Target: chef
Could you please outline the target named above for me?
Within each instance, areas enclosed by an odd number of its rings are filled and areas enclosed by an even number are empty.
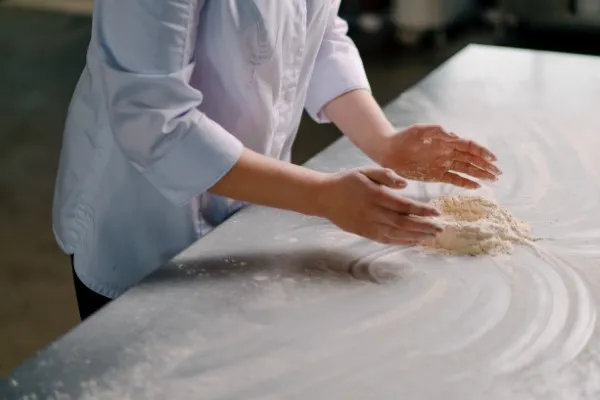
[[[479,185],[471,178],[495,180],[499,174],[493,153],[478,144],[459,137],[435,125],[417,125],[397,132],[372,96],[359,53],[347,34],[347,24],[337,16],[340,0],[96,0],[94,8],[92,32],[86,64],[69,107],[54,198],[53,219],[54,234],[63,251],[71,256],[80,318],[85,319],[250,202],[328,219],[343,230],[386,244],[411,244],[435,235],[442,229],[426,217],[438,215],[437,209],[400,196],[407,179],[447,183],[471,189]],[[304,109],[316,122],[333,124],[381,167],[327,174],[290,164],[290,153]]]

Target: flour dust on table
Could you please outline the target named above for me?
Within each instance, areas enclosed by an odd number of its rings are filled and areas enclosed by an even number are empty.
[[[452,131],[467,133],[497,154],[503,179],[470,192],[449,185],[411,181],[399,194],[422,202],[436,202],[448,221],[450,235],[462,208],[463,224],[488,220],[512,247],[510,255],[472,257],[450,254],[421,247],[383,245],[345,232],[327,221],[255,206],[238,214],[175,259],[181,268],[166,267],[145,283],[135,287],[100,315],[85,322],[9,377],[6,396],[0,378],[0,398],[59,399],[270,399],[551,400],[600,400],[600,128],[600,60],[588,57],[475,46],[467,48],[428,79],[405,93],[386,109],[391,122],[400,127],[423,121],[436,121]],[[345,138],[312,161],[309,167],[324,171],[358,167],[369,160]],[[532,233],[512,216],[531,226],[536,246],[527,245]],[[95,340],[109,329],[110,340]],[[467,193],[484,199],[462,199]]]
[[[426,247],[452,254],[465,255],[494,255],[510,253],[514,245],[531,245],[533,240],[529,225],[516,218],[507,209],[502,207],[495,201],[486,197],[470,195],[446,195],[433,200],[432,204],[442,212],[442,216],[435,218],[438,223],[444,228],[444,232],[422,244]]]

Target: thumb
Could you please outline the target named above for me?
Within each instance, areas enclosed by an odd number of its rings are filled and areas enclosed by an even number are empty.
[[[366,168],[360,171],[372,181],[378,184],[386,186],[392,188],[396,189],[405,188],[407,184],[406,180],[401,177],[392,170],[391,169],[377,168]]]

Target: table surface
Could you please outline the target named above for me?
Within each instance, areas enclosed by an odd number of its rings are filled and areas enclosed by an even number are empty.
[[[600,335],[597,318],[600,292],[600,58],[471,45],[387,107],[385,112],[398,127],[420,122],[438,122],[456,133],[477,139],[494,150],[505,173],[499,183],[485,186],[477,192],[494,198],[531,226],[538,240],[535,248],[515,248],[513,254],[499,257],[461,257],[426,254],[418,249],[378,245],[342,232],[322,220],[259,207],[244,210],[113,303],[14,371],[0,386],[0,398],[163,399],[389,399],[600,399]],[[324,171],[336,171],[370,163],[344,138],[310,161],[307,166]],[[404,193],[422,200],[460,191],[447,185],[411,183]]]

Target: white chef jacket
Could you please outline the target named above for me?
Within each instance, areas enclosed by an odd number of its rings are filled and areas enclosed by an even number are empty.
[[[289,161],[291,149],[304,107],[317,122],[328,122],[321,113],[322,107],[337,96],[355,89],[370,89],[357,48],[346,35],[348,25],[337,16],[340,0],[96,0],[86,66],[76,88],[68,113],[54,198],[53,225],[56,238],[64,252],[74,255],[76,273],[86,286],[107,297],[115,298],[205,234],[242,206],[238,203],[205,192],[233,167],[245,147],[273,158]]]

